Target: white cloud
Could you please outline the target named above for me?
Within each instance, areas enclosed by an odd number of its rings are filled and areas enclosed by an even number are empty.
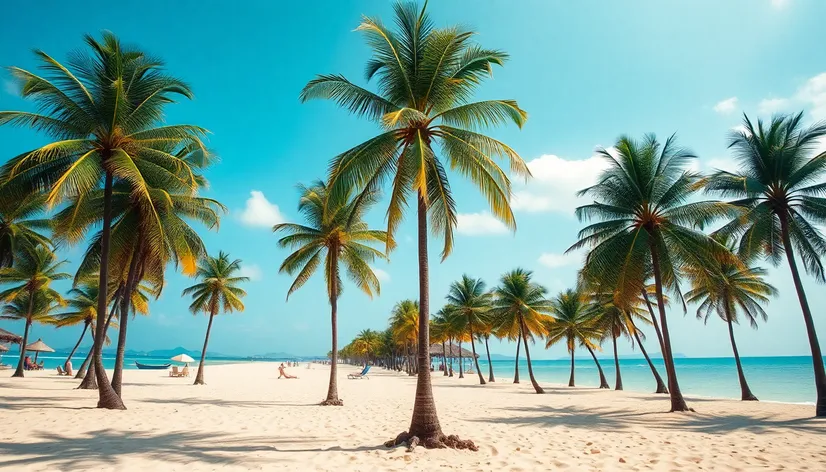
[[[800,86],[792,96],[783,98],[775,98],[765,99],[759,102],[758,107],[759,114],[771,114],[779,112],[793,112],[802,109],[806,109],[813,120],[819,120],[826,119],[826,71],[809,79]]]
[[[758,107],[758,112],[762,115],[768,115],[783,111],[790,107],[790,100],[783,98],[772,98],[770,99],[764,99],[759,102]]]
[[[580,263],[582,256],[580,253],[575,252],[566,254],[548,253],[542,253],[538,259],[539,263],[549,268],[557,268]]]
[[[791,0],[770,0],[771,6],[775,8],[776,9],[783,9],[787,7],[791,2]]]
[[[499,234],[503,234],[508,232],[508,228],[503,223],[487,212],[473,213],[465,214],[459,213],[457,216],[458,222],[456,231],[460,234],[475,236],[476,235]]]
[[[258,281],[263,279],[263,272],[259,266],[255,264],[248,265],[243,265],[239,271],[239,275],[243,277],[248,277],[252,281]]]
[[[571,214],[575,208],[583,203],[583,199],[575,196],[576,192],[596,183],[598,176],[608,165],[601,156],[594,156],[581,160],[570,160],[554,155],[549,154],[529,161],[528,165],[533,177],[528,183],[515,191],[512,202],[513,210],[528,212],[559,212]]]
[[[250,192],[250,197],[246,202],[245,208],[242,212],[240,216],[241,221],[247,226],[269,227],[286,221],[276,204],[270,203],[261,191],[254,190]]]
[[[738,97],[731,97],[717,103],[713,108],[716,113],[727,115],[725,114],[730,114],[736,110],[738,103]]]
[[[391,279],[390,274],[384,270],[381,269],[371,265],[370,267],[378,279],[382,282],[389,282]]]

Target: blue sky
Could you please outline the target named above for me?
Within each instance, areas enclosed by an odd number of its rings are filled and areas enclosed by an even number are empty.
[[[592,157],[596,146],[608,146],[621,134],[657,133],[663,138],[676,131],[680,142],[699,154],[698,170],[732,166],[725,146],[727,133],[740,122],[742,111],[767,118],[772,112],[806,110],[808,120],[826,119],[826,50],[822,46],[822,18],[826,17],[826,2],[801,0],[558,2],[539,1],[431,2],[430,11],[437,25],[463,24],[476,30],[482,46],[507,50],[512,60],[479,90],[478,98],[515,98],[531,116],[524,128],[491,129],[491,134],[513,146],[530,165],[536,179],[515,185],[518,232],[511,235],[485,213],[484,201],[457,175],[450,176],[462,215],[454,253],[444,264],[439,262],[439,242],[431,240],[431,298],[435,312],[450,282],[467,273],[494,285],[502,273],[518,266],[534,270],[536,279],[555,293],[573,284],[579,258],[562,255],[582,225],[573,217],[574,192],[593,181],[602,164]],[[276,270],[285,256],[269,228],[275,222],[297,220],[295,184],[324,176],[328,159],[376,133],[376,125],[353,117],[328,102],[299,103],[298,94],[305,83],[318,73],[341,73],[360,84],[369,52],[355,28],[364,14],[392,21],[390,2],[373,0],[357,2],[246,2],[231,5],[217,2],[85,2],[82,9],[62,1],[34,10],[15,0],[0,20],[0,66],[35,67],[32,49],[41,48],[57,59],[82,46],[82,35],[107,29],[165,60],[170,71],[192,84],[196,99],[168,107],[167,122],[199,124],[211,130],[210,144],[222,161],[207,173],[212,185],[208,193],[231,208],[218,233],[202,233],[211,253],[223,250],[242,260],[250,277],[245,313],[219,317],[215,323],[209,350],[235,355],[280,351],[301,355],[322,354],[329,350],[329,312],[320,275],[284,303],[291,279]],[[415,231],[411,212],[398,234],[399,246],[388,263],[376,263],[383,280],[382,295],[373,301],[346,285],[340,304],[340,333],[342,345],[363,328],[383,329],[392,306],[402,298],[417,298]],[[192,281],[170,271],[163,296],[151,306],[151,316],[130,323],[128,349],[145,350],[178,346],[200,350],[207,318],[190,314],[179,292]],[[742,355],[808,355],[804,326],[786,265],[771,269],[770,280],[782,293],[768,308],[770,321],[755,331],[744,326],[736,330]],[[729,356],[730,348],[724,323],[713,318],[706,327],[692,315],[672,309],[670,320],[674,350],[692,356]],[[0,158],[10,157],[44,143],[44,137],[20,129],[0,128]],[[32,333],[56,348],[74,344],[80,329],[35,326]],[[809,277],[804,279],[822,339],[826,339],[826,292]],[[27,109],[30,105],[15,95],[8,73],[1,73],[0,110]],[[534,350],[536,359],[564,356],[564,347]],[[384,225],[384,208],[378,206],[368,218],[375,227]],[[515,346],[493,341],[491,351],[511,355]],[[84,248],[71,248],[61,253],[76,263]],[[21,333],[20,323],[0,322],[1,327]],[[630,345],[621,346],[621,353],[632,353]]]

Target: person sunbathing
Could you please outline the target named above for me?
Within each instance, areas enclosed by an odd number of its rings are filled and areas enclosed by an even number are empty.
[[[284,378],[289,379],[296,379],[299,377],[290,375],[285,372],[285,367],[283,363],[279,366],[279,375],[278,379]]]
[[[32,361],[28,355],[24,357],[24,369],[27,370],[34,370],[36,369],[35,365]]]

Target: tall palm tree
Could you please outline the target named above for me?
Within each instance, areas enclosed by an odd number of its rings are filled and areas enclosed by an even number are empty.
[[[548,289],[531,281],[532,272],[518,268],[503,275],[498,286],[493,289],[494,297],[492,303],[491,314],[501,326],[516,326],[520,337],[524,345],[529,375],[532,384],[537,394],[541,394],[545,392],[538,384],[534,376],[531,363],[528,342],[534,336],[544,336],[547,332],[547,323],[552,320],[547,314],[551,309],[551,302],[546,298]]]
[[[675,369],[663,298],[664,286],[678,290],[677,277],[679,267],[689,262],[702,264],[726,257],[727,250],[697,228],[719,217],[733,214],[732,207],[722,202],[710,201],[687,202],[697,190],[698,175],[685,168],[695,156],[688,150],[677,146],[674,135],[661,145],[653,134],[638,141],[624,136],[617,141],[612,151],[602,149],[598,151],[608,165],[596,184],[578,193],[595,198],[594,202],[577,208],[577,216],[582,220],[599,219],[580,231],[578,240],[568,251],[590,247],[582,272],[585,277],[599,280],[602,286],[615,288],[620,304],[626,303],[644,289],[647,274],[653,273],[663,339],[663,356],[667,372],[672,412],[689,410],[680,390]]]
[[[550,310],[554,321],[546,323],[547,336],[546,349],[564,340],[566,343],[566,347],[571,356],[571,370],[568,387],[575,387],[575,350],[578,345],[588,346],[589,351],[597,347],[593,341],[598,331],[593,322],[594,307],[589,303],[585,295],[575,290],[569,289],[560,293],[551,301]]]
[[[448,358],[446,344],[450,339],[451,329],[449,325],[448,313],[449,309],[441,308],[431,321],[430,333],[431,337],[431,342],[436,343],[440,343],[442,346],[443,364],[443,375],[448,376],[450,375],[449,371],[451,370],[448,365]]]
[[[707,191],[736,198],[732,203],[743,210],[743,214],[733,220],[718,231],[721,236],[740,236],[739,252],[747,261],[756,256],[765,256],[775,265],[785,257],[789,265],[803,315],[812,356],[817,397],[816,416],[826,416],[826,371],[811,311],[799,273],[795,251],[803,261],[805,271],[822,283],[826,279],[821,257],[826,251],[826,241],[818,227],[826,221],[826,200],[822,197],[826,184],[822,182],[826,172],[826,152],[813,156],[818,140],[826,136],[826,123],[822,122],[804,128],[802,114],[774,116],[768,124],[759,119],[756,125],[745,115],[743,131],[732,134],[729,144],[742,169],[735,173],[716,171],[704,181]]]
[[[310,278],[323,260],[328,299],[331,307],[332,353],[330,376],[327,395],[321,405],[343,405],[337,390],[338,335],[337,328],[337,303],[341,286],[340,263],[344,266],[350,279],[365,293],[372,298],[374,292],[380,295],[380,283],[369,264],[377,258],[384,259],[386,255],[370,246],[375,243],[392,244],[384,231],[370,230],[362,218],[378,196],[374,194],[361,199],[353,199],[346,195],[340,201],[331,202],[327,185],[319,181],[309,187],[299,186],[301,196],[298,207],[308,225],[285,223],[275,225],[273,231],[288,234],[279,240],[279,247],[298,248],[284,260],[279,271],[298,275],[288,291],[287,298]]]
[[[25,196],[22,200],[5,195],[2,189],[0,189],[0,268],[13,266],[15,254],[21,250],[32,251],[36,245],[51,246],[50,240],[38,232],[51,227],[49,220],[33,218],[43,210],[45,202],[45,196],[41,194],[33,194]]]
[[[405,354],[407,358],[407,370],[409,374],[413,373],[413,363],[411,357],[412,349],[419,336],[420,324],[419,322],[420,310],[418,302],[411,300],[402,300],[395,305],[392,311],[390,319],[390,327],[398,343],[404,346]]]
[[[213,319],[219,312],[230,313],[237,311],[243,311],[245,307],[241,300],[247,293],[237,285],[241,283],[248,282],[248,278],[235,275],[241,270],[241,260],[237,259],[230,262],[229,255],[221,251],[217,257],[206,256],[198,265],[196,276],[201,282],[187,288],[182,292],[182,296],[192,295],[193,300],[189,308],[194,315],[200,312],[208,313],[209,319],[204,344],[194,385],[204,385],[204,365]]]
[[[112,33],[104,32],[100,41],[88,35],[84,38],[91,53],[74,55],[68,65],[64,65],[42,51],[36,51],[43,73],[39,75],[19,68],[12,68],[12,74],[20,83],[23,97],[32,99],[42,112],[0,111],[0,123],[25,127],[47,133],[55,142],[13,158],[0,169],[0,180],[9,194],[22,196],[43,190],[47,192],[46,205],[55,206],[68,197],[81,197],[103,184],[104,206],[98,210],[102,215],[101,253],[99,286],[109,286],[108,262],[112,216],[111,199],[113,185],[120,182],[128,183],[137,199],[148,194],[147,178],[165,182],[165,187],[186,190],[195,189],[199,183],[178,151],[185,149],[204,149],[201,139],[206,133],[205,129],[190,125],[162,125],[164,107],[178,96],[191,98],[192,94],[186,83],[165,73],[161,62],[137,49],[124,47]],[[99,391],[98,408],[126,409],[108,380],[100,358],[105,327],[106,297],[99,297],[93,358]]]
[[[752,393],[746,380],[734,336],[733,324],[738,323],[740,316],[745,317],[753,328],[757,329],[757,319],[767,320],[767,315],[761,304],[768,303],[769,299],[777,294],[777,289],[765,281],[766,271],[759,267],[748,267],[742,262],[737,264],[722,262],[710,267],[689,267],[685,269],[693,287],[686,295],[686,301],[698,304],[697,317],[707,323],[710,316],[715,313],[726,322],[737,369],[741,390],[741,400],[746,401],[758,401],[757,397]]]
[[[449,304],[451,304],[456,314],[464,318],[472,348],[472,352],[479,380],[482,385],[486,383],[479,367],[478,358],[476,353],[474,340],[479,333],[485,330],[485,326],[489,324],[488,317],[491,296],[485,289],[485,282],[481,279],[474,279],[464,274],[461,280],[452,283],[446,298]]]
[[[96,318],[96,314],[98,290],[97,286],[85,284],[74,288],[69,291],[70,298],[65,302],[71,311],[65,312],[55,315],[56,320],[55,324],[59,327],[83,325],[82,331],[78,340],[64,362],[65,368],[71,360],[86,334],[88,329],[93,323]]]
[[[429,288],[427,242],[428,228],[444,238],[442,258],[448,257],[453,247],[453,231],[457,223],[456,205],[447,178],[447,166],[469,178],[488,200],[492,213],[514,230],[515,220],[509,204],[511,189],[509,178],[492,158],[505,158],[515,176],[529,176],[528,167],[515,151],[503,143],[476,131],[480,128],[512,122],[521,127],[528,116],[514,100],[471,101],[474,90],[490,74],[493,65],[502,65],[508,57],[504,52],[481,48],[472,42],[473,32],[458,27],[434,28],[425,6],[420,9],[413,3],[398,3],[394,6],[397,28],[388,30],[379,19],[365,18],[357,30],[365,34],[373,55],[367,65],[367,79],[377,78],[378,94],[356,85],[340,75],[319,76],[307,84],[301,94],[301,100],[331,99],[354,114],[379,122],[386,129],[382,133],[337,156],[330,165],[330,186],[332,194],[345,193],[354,187],[370,192],[390,179],[393,183],[387,215],[389,236],[393,236],[402,219],[411,197],[415,198],[418,223],[420,329],[418,354],[420,365],[429,365]],[[410,447],[421,443],[428,447],[476,447],[471,443],[446,438],[441,429],[433,398],[429,369],[420,369],[410,429],[387,444],[391,446],[410,440]]]
[[[602,348],[598,345],[605,337],[603,333],[596,327],[594,334],[594,336],[589,339],[590,343],[580,343],[580,347],[584,347],[590,354],[598,370],[600,381],[599,389],[610,389],[610,387],[605,376],[598,359],[595,354],[594,350]]]
[[[13,377],[24,377],[24,371],[25,347],[28,343],[29,330],[33,322],[53,321],[52,312],[59,305],[64,303],[60,294],[50,287],[53,281],[67,279],[72,276],[59,270],[67,261],[57,261],[54,253],[45,246],[37,246],[31,251],[20,251],[13,266],[0,269],[0,284],[9,286],[0,293],[0,300],[8,304],[4,310],[4,318],[24,320],[25,324],[19,362]]]
[[[494,322],[493,317],[488,314],[485,318],[485,323],[482,327],[480,334],[481,339],[484,339],[485,346],[489,369],[489,373],[488,382],[495,382],[495,378],[490,354],[489,345],[489,339],[493,332],[494,326]],[[493,296],[489,295],[491,297]]]
[[[597,296],[597,313],[595,317],[595,324],[603,334],[603,338],[610,338],[612,343],[616,375],[615,386],[615,390],[623,390],[623,386],[617,348],[617,339],[621,336],[631,340],[635,331],[631,321],[631,315],[626,308],[619,306],[612,301],[610,296],[606,301],[605,297]]]

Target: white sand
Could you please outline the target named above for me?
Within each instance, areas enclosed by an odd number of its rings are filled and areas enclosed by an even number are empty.
[[[434,374],[434,390],[443,431],[476,441],[480,452],[418,449],[408,454],[404,448],[386,449],[381,444],[408,427],[415,388],[414,378],[373,368],[371,380],[346,380],[346,374],[358,369],[347,365],[340,369],[339,391],[345,407],[322,407],[313,405],[325,397],[328,372],[323,366],[292,368],[299,380],[277,380],[276,364],[259,363],[207,367],[206,386],[191,386],[192,379],[173,379],[158,371],[125,371],[124,393],[128,411],[95,410],[96,392],[72,390],[78,382],[45,372],[28,373],[26,379],[0,377],[0,469],[12,471],[97,470],[142,471],[271,470],[547,470],[551,469],[588,470],[826,470],[826,421],[811,420],[812,406],[697,399],[691,401],[698,414],[669,414],[667,397],[581,388],[551,387],[545,395],[534,395],[528,382],[513,386],[509,379],[478,387],[475,375],[461,380]]]

